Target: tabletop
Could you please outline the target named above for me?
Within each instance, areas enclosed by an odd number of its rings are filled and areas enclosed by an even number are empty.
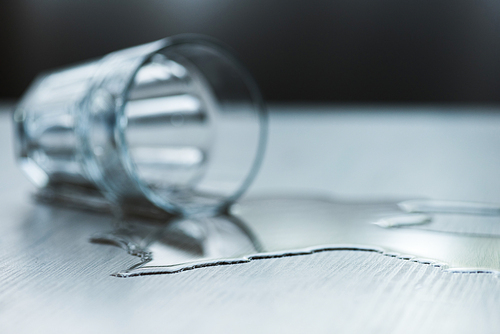
[[[102,237],[116,229],[116,221],[109,215],[41,203],[34,200],[35,189],[15,164],[11,118],[8,106],[3,106],[0,119],[0,328],[2,333],[62,333],[115,332],[126,333],[156,331],[173,332],[298,332],[445,333],[498,333],[500,329],[500,278],[496,270],[449,270],[453,266],[375,250],[384,239],[375,240],[372,248],[335,247],[334,243],[314,251],[285,252],[278,256],[256,256],[249,261],[218,261],[173,272],[123,278],[113,274],[138,265],[140,258],[119,240],[113,243]],[[383,203],[418,198],[500,204],[500,154],[500,109],[482,107],[384,106],[271,105],[268,149],[259,175],[241,202],[243,222],[267,203],[273,210],[273,220],[285,227],[293,212],[299,212],[300,205],[279,206],[279,201],[288,198],[302,199],[329,198],[332,203]],[[486,218],[435,220],[413,229],[401,229],[407,235],[425,233],[425,237],[438,242],[449,235],[482,238],[497,243],[500,235],[500,218],[493,215]],[[152,257],[183,260],[182,245],[175,245],[175,230],[169,230],[161,249],[151,243]],[[500,266],[496,249],[486,241],[464,251],[480,252],[492,267]],[[266,254],[266,242],[261,246],[238,239],[238,248],[243,244],[256,254]],[[439,248],[454,254],[457,250],[444,242]],[[138,235],[150,233],[145,226]]]

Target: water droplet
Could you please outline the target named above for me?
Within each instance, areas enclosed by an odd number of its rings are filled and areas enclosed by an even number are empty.
[[[432,217],[428,215],[422,214],[409,214],[405,215],[401,215],[389,217],[384,217],[372,223],[381,227],[388,228],[407,226],[416,225],[426,224],[432,221]]]

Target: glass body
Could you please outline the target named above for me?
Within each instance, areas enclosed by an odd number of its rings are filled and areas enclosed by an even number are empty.
[[[100,189],[107,198],[119,206],[127,206],[131,201],[151,203],[169,212],[179,214],[216,213],[238,198],[250,184],[258,169],[263,156],[267,127],[266,111],[258,89],[253,80],[227,48],[208,38],[196,36],[178,36],[112,53],[97,60],[42,75],[35,81],[19,103],[14,115],[17,131],[17,153],[20,166],[34,183],[41,187],[69,184]]]

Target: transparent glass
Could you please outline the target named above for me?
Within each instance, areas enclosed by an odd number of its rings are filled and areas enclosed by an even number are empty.
[[[69,184],[83,187],[100,189],[108,199],[122,207],[143,202],[151,203],[169,212],[178,214],[215,213],[222,210],[242,194],[255,176],[262,159],[266,138],[266,111],[258,89],[251,77],[226,47],[208,38],[196,36],[178,36],[112,53],[97,60],[42,75],[35,81],[19,103],[14,115],[17,131],[17,153],[20,165],[32,181],[41,187]]]

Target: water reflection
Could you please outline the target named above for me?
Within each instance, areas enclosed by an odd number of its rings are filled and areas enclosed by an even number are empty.
[[[136,219],[134,220],[128,219],[120,221],[112,232],[95,234],[90,240],[94,243],[114,245],[122,248],[130,254],[139,258],[139,263],[125,270],[117,272],[115,276],[126,277],[177,271],[181,270],[185,265],[190,266],[199,262],[203,263],[215,259],[224,259],[239,258],[247,254],[257,253],[263,251],[257,239],[246,226],[237,218],[233,216],[216,216],[218,217],[184,218],[173,218],[165,223],[154,222]]]
[[[400,207],[401,201],[390,200],[386,201],[343,201],[324,198],[281,198],[275,197],[243,202],[234,209],[236,214],[250,226],[258,236],[267,251],[277,252],[285,250],[316,250],[333,246],[355,248],[380,250],[385,254],[401,254],[402,258],[408,258],[419,262],[439,264],[444,263],[451,268],[485,269],[500,272],[500,216],[463,214],[457,209],[450,213],[440,213],[437,205],[433,205],[433,212],[415,213],[405,213]],[[382,227],[376,224],[382,220],[389,221],[389,226]]]
[[[315,252],[348,250],[369,251],[413,261],[453,268],[467,268],[470,272],[485,271],[500,271],[500,215],[494,215],[490,210],[473,213],[448,202],[419,201],[420,209],[413,213],[401,208],[401,200],[373,201],[344,201],[323,197],[302,197],[276,196],[247,199],[236,204],[224,215],[212,217],[182,218],[162,215],[150,208],[144,208],[135,216],[126,211],[119,220],[108,214],[90,215],[89,209],[110,210],[104,204],[96,205],[101,199],[93,197],[91,202],[83,196],[78,198],[80,209],[88,202],[88,207],[82,212],[53,207],[40,212],[58,222],[59,233],[72,234],[78,226],[93,243],[118,246],[137,258],[137,262],[133,265],[118,271],[113,275],[121,277],[173,273],[195,268],[226,264],[242,263],[264,258],[310,254]],[[39,212],[33,221],[46,221]],[[61,199],[52,197],[50,201],[60,203]],[[37,229],[45,229],[39,223]],[[421,208],[431,207],[428,212]],[[477,209],[477,205],[466,204]]]

